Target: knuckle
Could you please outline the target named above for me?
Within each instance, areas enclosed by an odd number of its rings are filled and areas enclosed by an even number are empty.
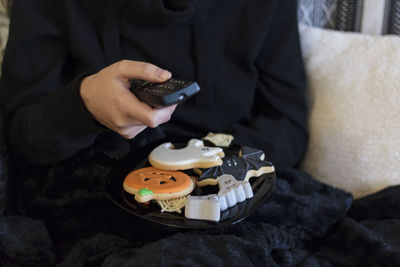
[[[122,67],[126,67],[128,64],[129,60],[125,59],[124,59],[120,61],[119,60],[119,65]]]
[[[133,139],[136,135],[137,134],[133,134],[129,133],[131,134],[126,134],[125,137],[125,139]]]
[[[128,64],[128,60],[123,60],[119,61],[116,65],[119,71],[122,71],[126,69]]]
[[[125,99],[120,95],[115,95],[112,100],[113,104],[116,109],[116,110],[121,111],[122,107],[123,107],[124,101]]]
[[[172,114],[170,114],[172,113],[168,114],[164,122],[168,122],[171,118]]]
[[[162,123],[168,122],[171,118],[172,114],[172,112],[165,111],[161,113],[160,116],[159,122],[160,121]]]
[[[151,128],[155,128],[159,126],[161,124],[167,122],[171,119],[172,113],[173,112],[166,112],[162,110],[158,110],[160,111],[157,111],[153,114],[147,118],[146,123],[147,126]]]
[[[132,139],[136,136],[133,136],[129,134],[126,134],[122,135],[123,138],[128,139]]]
[[[125,129],[119,129],[117,133],[124,137],[124,138],[129,139],[131,135],[129,131]]]
[[[150,121],[148,125],[148,127],[153,128],[155,128],[159,125],[154,121]]]
[[[149,127],[152,128],[156,128],[158,126],[157,117],[156,115],[151,115],[153,116],[148,116],[146,119],[146,120],[145,124]]]
[[[119,133],[121,133],[125,134],[125,132],[124,128],[126,127],[126,123],[125,122],[122,118],[117,118],[115,119],[114,120],[114,126],[118,129]]]
[[[152,75],[156,72],[156,68],[153,64],[147,63],[142,63],[142,69],[143,73],[144,73],[148,75]]]

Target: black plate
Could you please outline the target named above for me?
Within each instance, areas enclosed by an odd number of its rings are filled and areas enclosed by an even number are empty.
[[[185,218],[183,208],[181,214],[175,213],[161,212],[161,208],[154,204],[146,206],[140,205],[134,200],[134,196],[124,191],[122,185],[127,174],[132,171],[149,165],[147,160],[143,160],[151,151],[157,145],[153,145],[128,156],[115,165],[108,176],[106,186],[109,197],[117,206],[134,215],[146,220],[163,225],[180,228],[199,229],[206,229],[230,225],[239,222],[247,217],[255,211],[268,197],[274,188],[276,177],[276,173],[265,174],[259,177],[255,177],[250,179],[254,195],[254,197],[243,202],[239,203],[235,206],[221,213],[221,217],[219,222],[215,222],[203,220],[195,220]],[[197,187],[190,195],[199,195],[208,194],[211,186],[201,188]],[[214,186],[212,190],[219,187]]]

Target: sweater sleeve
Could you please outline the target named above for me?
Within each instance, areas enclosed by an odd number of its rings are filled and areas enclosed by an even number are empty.
[[[89,73],[75,71],[76,67],[68,49],[68,44],[62,22],[62,8],[55,6],[57,1],[45,1],[17,0],[13,5],[10,24],[10,33],[3,64],[3,73],[0,82],[0,104],[5,117],[7,141],[12,155],[34,164],[47,164],[68,158],[80,150],[91,145],[102,128],[98,126],[87,111],[79,93],[80,81]]]
[[[297,19],[297,12],[296,1],[288,0],[282,1],[275,1],[275,8],[264,43],[255,63],[258,70],[259,76],[253,111],[252,119],[245,123],[233,125],[233,132],[237,141],[243,144],[263,149],[268,159],[278,166],[294,166],[299,163],[306,148],[308,136],[307,123],[306,78],[300,46]]]

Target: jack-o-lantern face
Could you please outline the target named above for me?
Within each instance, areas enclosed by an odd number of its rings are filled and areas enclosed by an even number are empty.
[[[145,188],[150,190],[154,193],[172,193],[179,192],[184,190],[190,186],[192,181],[190,177],[184,173],[179,171],[170,171],[162,170],[152,167],[148,167],[140,169],[130,172],[125,179],[124,184],[132,188],[138,189]]]

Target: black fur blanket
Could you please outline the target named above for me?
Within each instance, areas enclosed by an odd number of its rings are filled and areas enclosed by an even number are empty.
[[[80,157],[49,168],[17,168],[8,193],[8,207],[4,215],[0,217],[0,266],[107,266],[298,266],[400,266],[400,187],[393,187],[354,202],[350,194],[318,182],[305,173],[292,169],[278,169],[276,187],[267,201],[252,215],[238,224],[214,230],[178,230],[143,221],[121,210],[108,200],[104,191],[105,178],[114,162],[109,155],[84,158]]]

